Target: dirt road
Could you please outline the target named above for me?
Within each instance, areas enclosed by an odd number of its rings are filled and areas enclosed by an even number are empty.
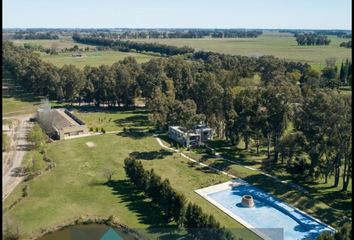
[[[14,132],[13,137],[14,141],[11,149],[7,156],[11,159],[5,163],[5,166],[3,161],[3,175],[2,196],[3,202],[7,198],[14,189],[22,180],[24,176],[18,176],[17,172],[19,167],[20,167],[24,156],[28,150],[27,137],[29,133],[33,128],[33,124],[28,120],[36,115],[30,114],[28,115],[24,115],[20,116],[10,117],[7,119],[12,119],[14,123]]]

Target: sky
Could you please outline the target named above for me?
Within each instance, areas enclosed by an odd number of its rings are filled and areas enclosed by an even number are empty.
[[[3,0],[3,28],[237,28],[280,29],[339,29],[352,30],[352,24],[351,0],[59,0]]]

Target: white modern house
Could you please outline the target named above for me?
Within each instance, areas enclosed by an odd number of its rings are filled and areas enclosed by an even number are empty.
[[[178,126],[169,126],[169,130],[168,131],[169,137],[181,144],[185,145],[188,149],[191,146],[195,146],[199,144],[197,143],[202,143],[213,140],[213,129],[205,125],[195,125],[192,130],[188,130],[182,127]]]

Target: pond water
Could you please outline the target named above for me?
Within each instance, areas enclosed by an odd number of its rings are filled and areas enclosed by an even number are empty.
[[[112,227],[102,224],[88,224],[86,225],[77,225],[72,227],[61,230],[54,231],[53,233],[43,236],[37,239],[38,240],[94,240],[98,240],[119,239],[118,237],[114,237],[116,232],[121,239],[128,240],[135,240],[134,234],[124,233],[122,228],[116,228],[109,230]]]

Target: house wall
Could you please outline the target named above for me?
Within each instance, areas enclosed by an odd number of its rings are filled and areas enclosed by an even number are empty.
[[[75,135],[79,135],[88,134],[88,129],[86,125],[81,125],[77,126],[73,126],[64,128],[59,132],[60,138],[61,139],[65,139],[65,137],[67,137]]]

